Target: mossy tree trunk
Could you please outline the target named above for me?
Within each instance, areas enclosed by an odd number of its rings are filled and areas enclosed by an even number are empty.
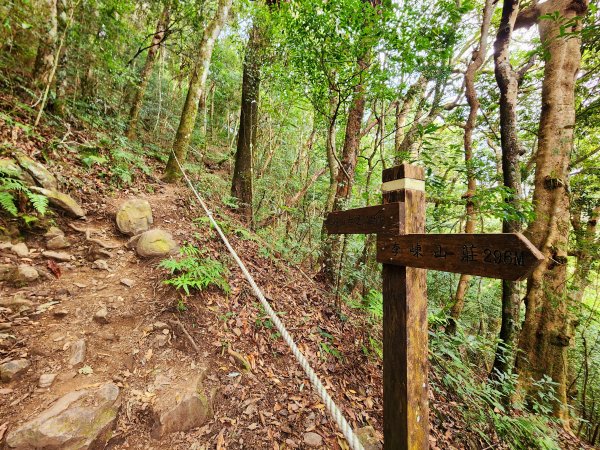
[[[160,47],[166,38],[169,21],[169,3],[167,2],[164,6],[163,10],[158,20],[155,33],[149,46],[145,62],[139,77],[139,83],[136,88],[130,110],[126,134],[129,139],[134,139],[136,134],[136,130],[140,112],[142,107],[144,97]]]
[[[557,384],[554,414],[567,426],[568,413],[566,389],[567,369],[567,350],[571,343],[573,333],[569,297],[567,291],[567,261],[570,211],[570,201],[568,189],[568,169],[573,145],[575,118],[575,81],[581,60],[580,41],[577,33],[581,26],[578,18],[587,12],[588,4],[587,0],[558,0],[534,5],[532,9],[524,10],[522,14],[524,25],[538,22],[540,38],[546,54],[542,92],[542,106],[538,133],[539,141],[535,161],[534,192],[533,199],[535,218],[528,228],[526,233],[531,242],[542,251],[546,259],[529,278],[525,300],[526,314],[519,340],[519,353],[517,359],[519,385],[528,400],[537,394],[538,388],[534,382],[547,375]],[[556,13],[562,20],[547,20],[549,16]]]
[[[190,79],[188,90],[172,149],[165,171],[164,179],[168,182],[176,182],[182,175],[177,162],[183,165],[186,161],[188,148],[194,128],[198,111],[199,100],[204,93],[211,59],[216,40],[227,19],[233,0],[219,0],[216,13],[206,29],[200,44],[195,66]]]

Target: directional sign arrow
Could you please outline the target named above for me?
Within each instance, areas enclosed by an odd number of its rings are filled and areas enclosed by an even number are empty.
[[[395,236],[378,235],[377,248],[377,260],[382,263],[460,273],[515,281],[525,279],[544,259],[543,254],[520,233],[508,233],[506,234],[411,234]]]
[[[329,213],[325,222],[325,226],[328,233],[333,234],[363,234],[376,233],[397,234],[399,229],[399,225],[404,216],[404,203],[395,202],[387,204],[354,209]]]

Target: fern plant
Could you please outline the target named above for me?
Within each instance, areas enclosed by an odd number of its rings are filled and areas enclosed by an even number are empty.
[[[226,279],[228,272],[225,266],[219,261],[209,257],[201,257],[203,252],[191,245],[186,245],[181,247],[179,259],[166,259],[158,263],[160,267],[170,272],[173,277],[164,281],[165,284],[174,286],[177,289],[181,289],[189,296],[191,290],[196,290],[201,291],[211,286],[216,286],[226,293],[230,293],[230,287]]]
[[[27,223],[35,219],[31,216],[19,213],[18,203],[19,195],[22,195],[31,206],[36,213],[43,215],[47,212],[48,200],[44,195],[33,193],[22,181],[18,179],[18,173],[10,168],[0,167],[0,208],[9,214],[14,217],[22,217]]]

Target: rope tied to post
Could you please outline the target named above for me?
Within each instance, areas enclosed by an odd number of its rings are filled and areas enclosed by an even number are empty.
[[[352,450],[364,450],[363,446],[339,408],[328,393],[325,387],[314,371],[309,362],[297,346],[292,337],[266,299],[250,273],[214,218],[212,213],[205,203],[200,195],[195,188],[179,161],[176,154],[172,152],[175,160],[187,184],[194,194],[195,197],[209,219],[212,225],[219,235],[224,244],[241,270],[256,296],[283,339],[302,368],[316,392],[319,396],[345,438]]]

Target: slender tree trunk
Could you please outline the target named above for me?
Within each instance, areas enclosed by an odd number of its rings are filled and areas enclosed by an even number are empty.
[[[55,97],[52,108],[55,113],[60,116],[64,116],[66,111],[66,92],[68,84],[67,73],[69,50],[67,43],[68,39],[68,30],[71,24],[69,23],[72,18],[74,5],[71,0],[57,0],[58,24],[58,31],[60,36],[62,36],[63,44],[59,55],[58,64],[56,72],[56,88]]]
[[[355,169],[360,148],[362,119],[364,114],[365,102],[364,86],[362,80],[355,86],[352,102],[349,109],[342,152],[341,165],[336,163],[337,169],[335,176],[335,192],[332,187],[333,199],[331,206],[325,213],[342,210],[350,197],[354,180]],[[326,234],[324,238],[323,250],[324,256],[322,271],[327,282],[333,284],[335,280],[335,264],[339,256],[339,236]],[[368,68],[368,57],[364,56],[358,60],[358,67],[361,74]]]
[[[140,73],[138,84],[135,91],[130,111],[129,116],[126,134],[129,139],[135,139],[137,125],[145,94],[161,44],[164,40],[169,21],[169,3],[167,2],[164,6],[163,10],[158,20],[155,33],[152,39],[150,48],[149,46],[143,69]]]
[[[556,394],[557,398],[554,413],[568,427],[568,414],[566,390],[567,366],[567,351],[572,339],[572,323],[570,319],[569,302],[566,290],[567,276],[567,251],[569,231],[569,196],[567,188],[569,160],[573,144],[573,132],[575,124],[575,81],[581,59],[580,47],[581,43],[577,33],[563,37],[561,31],[571,32],[580,29],[579,21],[563,30],[563,20],[573,20],[587,12],[588,3],[584,0],[556,0],[536,5],[538,16],[557,13],[562,20],[540,20],[538,24],[541,42],[544,46],[546,57],[542,90],[542,105],[538,135],[539,140],[536,158],[533,199],[535,218],[527,230],[527,234],[532,243],[542,251],[546,259],[529,278],[525,300],[526,314],[519,340],[519,354],[517,360],[520,386],[528,398],[537,392],[534,382],[547,374],[557,385]]]
[[[57,0],[47,0],[43,2],[47,7],[47,20],[45,24],[45,30],[42,34],[38,48],[32,74],[33,79],[36,84],[40,86],[45,86],[49,81],[50,74],[53,67],[58,37],[57,10]]]
[[[484,63],[487,47],[487,43],[491,19],[495,4],[494,0],[486,0],[484,5],[480,36],[478,47],[473,52],[472,58],[465,74],[466,96],[469,107],[469,114],[465,125],[463,138],[467,179],[467,191],[464,196],[466,200],[466,214],[465,233],[472,234],[475,230],[475,206],[473,201],[476,191],[476,180],[472,160],[473,155],[472,140],[473,131],[476,125],[478,112],[480,105],[475,87],[475,81],[477,72]],[[464,307],[465,299],[471,276],[463,274],[460,277],[446,332],[453,335],[456,331],[457,322]]]
[[[405,137],[405,130],[407,118],[413,108],[415,101],[421,101],[427,82],[426,76],[421,75],[416,82],[409,87],[401,106],[399,101],[398,103],[396,112],[395,151],[398,163],[405,159],[400,153],[402,148],[402,143]]]
[[[216,40],[227,19],[233,0],[219,0],[215,17],[211,20],[206,29],[199,48],[196,64],[190,79],[189,86],[180,121],[168,162],[165,171],[165,181],[173,182],[182,177],[176,160],[182,165],[186,162],[188,148],[195,123],[198,110],[199,99],[204,93],[212,54]]]
[[[496,80],[500,91],[500,132],[501,136],[503,185],[509,189],[509,194],[506,199],[507,204],[513,209],[518,208],[518,202],[520,191],[520,183],[519,158],[521,150],[517,134],[517,115],[516,111],[519,80],[510,63],[510,44],[514,27],[519,11],[519,0],[505,0],[503,8],[502,17],[495,43],[495,51],[494,55]],[[517,282],[502,281],[502,315],[499,342],[496,349],[494,361],[490,375],[490,379],[497,379],[504,374],[512,371],[514,361],[513,353],[518,327],[520,299]],[[513,220],[503,220],[503,232],[520,232],[520,222]]]
[[[263,31],[256,18],[251,30],[244,61],[241,102],[240,123],[238,133],[234,171],[231,189],[231,195],[239,200],[240,211],[242,215],[248,222],[252,222],[253,212],[252,206],[253,200],[253,167],[254,151],[256,147],[259,108],[260,76],[262,57],[261,53],[264,43]]]

